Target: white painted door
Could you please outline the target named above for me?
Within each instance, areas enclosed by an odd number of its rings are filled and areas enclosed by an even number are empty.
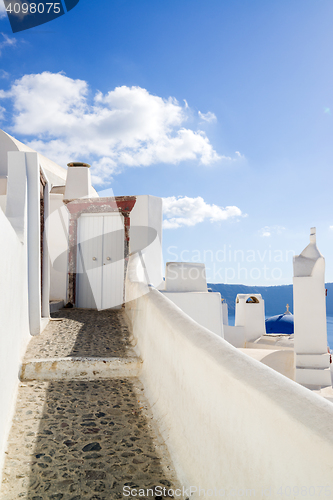
[[[77,306],[83,308],[105,309],[122,307],[123,299],[124,275],[124,220],[120,214],[83,214],[78,221],[78,248],[77,257],[78,261],[77,270]]]
[[[102,285],[102,309],[114,308],[122,305],[123,301],[124,271],[124,220],[122,215],[118,214],[103,216],[104,227],[103,248],[103,262]]]

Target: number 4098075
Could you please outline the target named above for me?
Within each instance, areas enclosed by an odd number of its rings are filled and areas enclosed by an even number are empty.
[[[52,13],[59,14],[61,11],[61,5],[58,1],[58,3],[26,3],[28,2],[22,3],[10,2],[6,10],[8,13],[15,14],[35,14],[40,13],[38,14],[48,13],[46,14]]]

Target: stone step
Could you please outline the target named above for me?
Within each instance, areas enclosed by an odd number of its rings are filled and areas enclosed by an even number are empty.
[[[58,357],[56,358],[50,358],[25,360],[21,367],[19,376],[21,381],[27,381],[38,380],[42,381],[55,380],[95,380],[112,378],[131,377],[135,377],[139,376],[142,366],[142,360],[137,357],[126,357],[122,358],[114,357],[110,358],[84,357]]]
[[[62,300],[51,300],[49,304],[50,310],[50,314],[51,314],[63,308],[64,306],[64,301]]]

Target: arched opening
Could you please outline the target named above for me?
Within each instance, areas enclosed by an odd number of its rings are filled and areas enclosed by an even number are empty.
[[[246,303],[259,303],[259,301],[256,297],[253,296],[249,297],[246,301]]]

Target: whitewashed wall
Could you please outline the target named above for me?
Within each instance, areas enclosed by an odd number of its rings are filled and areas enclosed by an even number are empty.
[[[162,199],[154,196],[146,195],[141,195],[136,197],[136,202],[130,216],[130,229],[131,233],[130,240],[130,252],[133,252],[133,243],[136,248],[136,240],[139,244],[139,246],[143,246],[142,255],[146,268],[144,272],[143,277],[156,287],[163,286],[163,262],[161,244],[162,246]],[[137,227],[142,228],[144,227],[153,229],[157,232],[157,236],[154,241],[150,244],[150,232],[148,231],[142,236],[134,231],[134,238],[132,229]]]
[[[279,488],[303,486],[309,491],[310,487],[331,485],[333,456],[333,405],[322,398],[237,350],[226,341],[197,324],[157,290],[150,286],[150,292],[138,281],[135,268],[131,265],[128,272],[127,299],[139,297],[126,303],[126,314],[132,326],[138,352],[143,360],[143,381],[152,407],[177,469],[179,477],[184,485],[207,489],[223,489],[238,499],[246,494],[240,490],[254,490],[257,497],[263,497],[262,488],[271,499],[280,499]],[[201,498],[192,489],[193,498]]]
[[[0,294],[0,315],[1,319],[0,340],[0,454],[0,475],[2,470],[5,448],[13,414],[18,384],[18,375],[21,361],[30,337],[29,328],[28,305],[27,264],[26,245],[22,244],[12,226],[2,211],[0,209],[0,232],[1,236],[0,253],[0,275],[1,279]]]
[[[68,261],[68,238],[69,216],[67,208],[63,203],[63,194],[55,194],[51,193],[50,198],[49,236],[47,242],[50,254],[51,261],[50,276],[50,300],[62,300],[66,303],[67,295]]]

